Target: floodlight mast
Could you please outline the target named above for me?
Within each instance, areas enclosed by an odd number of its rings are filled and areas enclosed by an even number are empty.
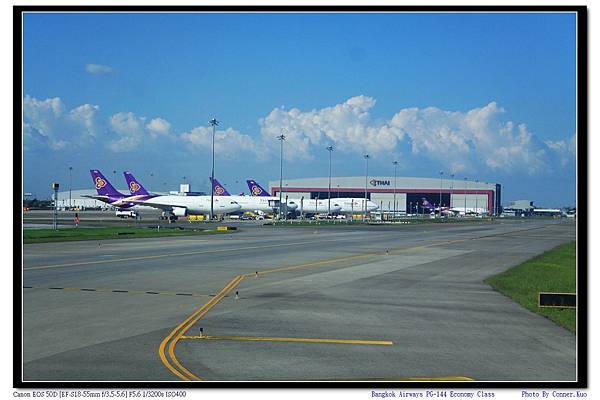
[[[396,217],[396,190],[397,184],[396,186],[397,174],[397,169],[398,161],[393,161],[392,163],[394,166],[394,183],[393,202],[394,202],[393,209],[394,213],[392,219],[395,219]]]
[[[282,130],[282,134],[276,137],[280,142],[280,176],[279,197],[279,219],[283,218],[282,217],[282,187],[283,165],[283,143],[286,139],[286,137],[283,133],[284,131]]]
[[[331,201],[331,170],[332,172],[331,166],[332,156],[332,152],[334,149],[332,145],[329,146],[325,148],[329,151],[329,172],[328,193],[328,216],[331,215],[331,209],[330,205]]]
[[[210,220],[212,221],[214,217],[214,192],[212,189],[212,184],[214,181],[214,164],[215,166],[214,157],[215,130],[217,125],[219,125],[219,121],[215,118],[212,118],[209,122],[209,123],[212,127],[212,157],[211,180],[211,199]]]
[[[439,217],[441,220],[442,216],[442,188],[443,176],[444,172],[442,171],[439,172],[440,176],[440,187],[439,206]],[[434,214],[435,212],[435,207],[434,209]]]
[[[368,181],[368,163],[370,156],[369,154],[364,154],[363,156],[366,161],[365,185],[364,208],[363,221],[363,222],[366,221],[367,211],[368,185],[367,187]]]

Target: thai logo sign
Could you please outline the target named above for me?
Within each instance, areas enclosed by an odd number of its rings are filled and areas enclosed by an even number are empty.
[[[379,180],[373,179],[369,182],[371,186],[390,186],[390,181],[388,180]]]

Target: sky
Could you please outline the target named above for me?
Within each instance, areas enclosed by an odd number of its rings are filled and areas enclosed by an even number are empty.
[[[92,189],[89,169],[100,169],[119,187],[125,187],[121,171],[130,169],[149,190],[175,190],[184,179],[196,190],[208,191],[211,162],[211,129],[207,121],[215,116],[220,122],[215,135],[215,176],[233,193],[247,192],[246,178],[265,183],[279,179],[280,144],[276,137],[284,132],[284,179],[328,176],[328,145],[333,145],[332,172],[334,176],[364,176],[364,154],[369,154],[370,175],[393,176],[393,161],[398,160],[398,176],[437,177],[442,170],[447,175],[502,184],[503,203],[525,198],[547,207],[575,205],[576,79],[576,15],[555,13],[464,14],[377,13],[299,14],[202,14],[88,14],[27,14],[24,19],[23,47],[23,120],[24,190],[44,199],[51,194],[50,183],[58,180],[67,189],[70,169],[73,189]]]

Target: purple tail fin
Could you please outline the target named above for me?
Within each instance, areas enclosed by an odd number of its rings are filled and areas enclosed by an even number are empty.
[[[219,196],[230,196],[230,193],[220,184],[216,178],[213,179],[209,177],[209,178],[212,182],[212,190],[214,195]]]
[[[130,171],[124,171],[123,173],[127,182],[128,187],[131,194],[132,195],[149,195],[149,193],[136,179]]]
[[[433,205],[430,203],[429,202],[426,198],[422,198],[422,203],[424,208],[429,209],[434,209]]]
[[[99,170],[90,170],[91,175],[96,189],[98,194],[103,196],[120,197],[124,197],[124,195],[116,190],[104,176]]]
[[[256,181],[252,180],[247,180],[247,184],[249,188],[251,196],[270,196],[269,192],[262,188]]]

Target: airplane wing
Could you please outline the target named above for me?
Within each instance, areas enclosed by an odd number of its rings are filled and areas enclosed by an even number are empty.
[[[127,202],[136,205],[142,205],[152,207],[163,210],[168,211],[172,211],[174,207],[172,204],[169,204],[158,201],[153,201],[152,199],[146,200],[132,200],[128,199]],[[185,208],[187,207],[181,206],[177,206],[177,208]]]
[[[81,197],[88,198],[105,201],[109,201],[109,196],[105,195],[81,195]]]

